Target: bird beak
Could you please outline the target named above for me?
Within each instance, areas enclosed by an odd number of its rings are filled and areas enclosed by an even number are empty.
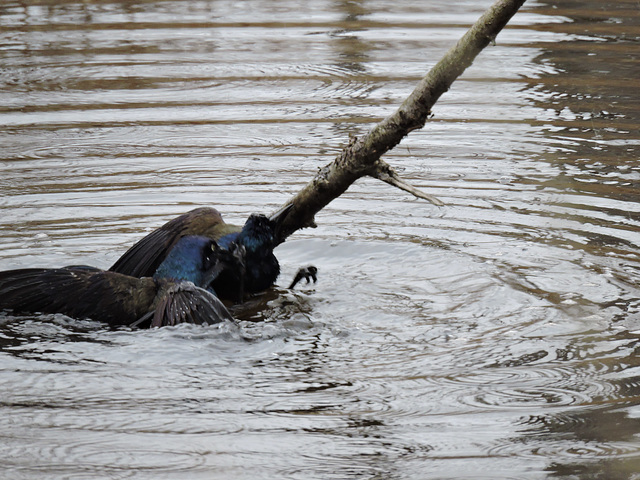
[[[281,224],[284,220],[288,214],[293,208],[293,204],[289,203],[290,204],[287,204],[282,207],[269,217],[269,220],[276,223],[277,224]]]
[[[282,240],[282,227],[288,215],[294,207],[293,203],[288,203],[282,207],[269,217],[270,221],[274,222],[275,226],[274,229],[275,245],[281,244]]]

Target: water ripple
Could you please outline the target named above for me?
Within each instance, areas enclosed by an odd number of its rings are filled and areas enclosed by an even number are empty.
[[[410,182],[444,200],[443,209],[416,200],[366,177],[317,215],[318,229],[301,231],[276,250],[282,266],[281,285],[235,312],[239,325],[208,328],[184,326],[150,331],[107,330],[104,325],[59,316],[0,317],[0,371],[4,469],[10,478],[492,478],[540,478],[552,475],[623,478],[617,470],[634,472],[638,426],[639,257],[637,64],[629,60],[637,14],[629,2],[587,2],[577,10],[562,2],[528,5],[439,102],[430,121],[384,157]],[[350,135],[360,135],[395,109],[422,76],[486,6],[472,0],[456,4],[317,2],[304,7],[288,2],[84,2],[9,2],[0,9],[0,118],[2,122],[0,166],[0,263],[1,269],[88,263],[107,268],[137,239],[173,217],[199,205],[219,206],[228,221],[241,224],[251,212],[272,212],[337,155]],[[290,292],[284,288],[299,267],[311,264],[319,268],[319,282]]]

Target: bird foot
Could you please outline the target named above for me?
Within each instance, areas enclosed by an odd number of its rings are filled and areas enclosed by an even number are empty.
[[[314,266],[304,267],[299,269],[297,273],[292,282],[288,288],[293,289],[297,283],[304,279],[306,280],[307,284],[311,282],[312,279],[315,284],[317,281],[317,268]]]

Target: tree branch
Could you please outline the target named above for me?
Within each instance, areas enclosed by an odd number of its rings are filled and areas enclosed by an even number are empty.
[[[362,176],[369,175],[382,180],[438,205],[442,202],[417,190],[400,179],[390,166],[380,160],[382,155],[396,146],[410,132],[423,127],[431,112],[432,107],[451,85],[472,63],[475,58],[489,43],[493,43],[498,34],[526,0],[498,0],[478,20],[454,46],[443,57],[420,82],[395,113],[375,125],[372,130],[361,138],[352,137],[348,144],[333,162],[320,168],[314,179],[284,205],[292,205],[285,218],[278,243],[282,243],[291,234],[301,228],[315,225],[314,215],[347,190],[349,186]]]

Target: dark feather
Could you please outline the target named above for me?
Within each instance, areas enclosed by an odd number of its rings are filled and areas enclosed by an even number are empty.
[[[111,272],[79,267],[56,269],[29,269],[0,272],[0,308],[22,313],[61,313],[74,318],[89,318],[107,323],[112,326],[130,325],[139,326],[152,317],[150,326],[176,325],[180,323],[211,324],[234,319],[219,299],[211,293],[188,282],[172,282],[156,281],[147,277],[140,279]]]
[[[219,248],[215,242],[206,237],[188,236],[180,239],[153,277],[137,278],[110,271],[103,271],[92,267],[76,266],[57,269],[26,269],[0,272],[0,309],[9,309],[16,312],[41,313],[62,313],[75,318],[90,318],[108,323],[113,326],[150,324],[154,326],[173,325],[184,322],[202,324],[209,324],[233,319],[225,307],[214,294],[194,284],[209,288],[211,282],[217,279],[221,271],[235,267],[236,260],[230,252]]]
[[[157,268],[164,260],[180,238],[187,236],[204,236],[216,241],[230,233],[239,232],[241,227],[224,223],[221,215],[216,209],[208,207],[198,208],[179,216],[152,232],[132,246],[109,270],[136,277],[153,276]]]
[[[245,292],[256,293],[272,286],[280,272],[279,264],[272,252],[276,244],[279,226],[291,207],[289,206],[271,218],[261,215],[251,215],[242,228],[225,223],[217,210],[207,207],[195,209],[168,222],[139,241],[114,264],[110,270],[133,276],[153,276],[157,269],[174,247],[179,239],[188,235],[204,236],[217,242],[221,248],[226,250],[233,256],[242,251],[242,258],[234,265],[227,261],[227,267],[219,273],[218,278],[212,283],[212,287],[220,298],[236,302],[241,301]]]
[[[152,327],[159,327],[169,325],[175,325],[180,323],[205,324],[217,323],[224,320],[233,321],[231,314],[217,297],[209,292],[190,283],[184,282],[183,283],[171,285],[166,293],[161,298],[155,310],[151,324]]]
[[[146,313],[153,304],[158,288],[155,281],[150,278],[137,279],[112,272],[106,272],[88,267],[70,267],[58,269],[28,269],[0,272],[0,308],[10,309],[16,312],[43,313],[62,313],[75,318],[89,318],[115,325],[126,325],[132,323]]]

